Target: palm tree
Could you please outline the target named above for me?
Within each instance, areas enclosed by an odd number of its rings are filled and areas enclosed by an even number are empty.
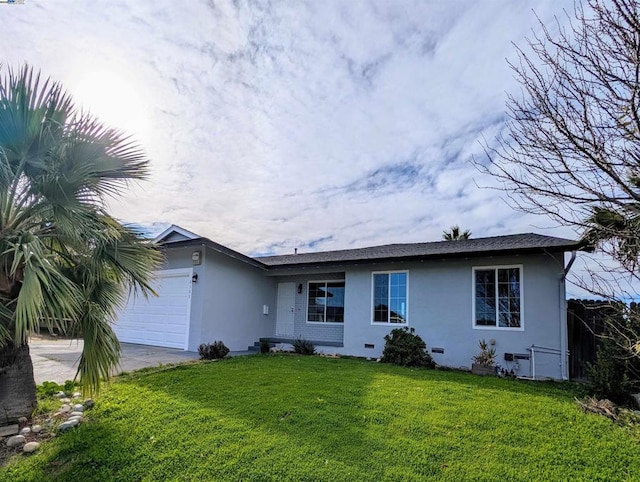
[[[443,231],[443,239],[445,240],[452,241],[468,239],[472,236],[470,230],[461,231],[458,225],[450,227],[450,231]]]
[[[36,405],[35,385],[27,338],[43,324],[83,336],[84,344],[77,375],[85,391],[94,392],[119,360],[120,346],[110,326],[116,310],[132,290],[146,295],[153,292],[150,286],[151,276],[160,259],[160,253],[141,234],[117,221],[106,212],[104,206],[106,198],[120,194],[129,181],[147,177],[147,161],[141,149],[121,132],[106,128],[91,116],[78,111],[69,96],[56,81],[41,80],[40,74],[26,66],[18,71],[7,69],[0,78],[0,426],[31,414]]]

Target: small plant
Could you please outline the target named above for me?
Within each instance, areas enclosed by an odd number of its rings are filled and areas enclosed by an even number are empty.
[[[299,339],[294,340],[293,345],[294,352],[298,354],[305,355],[311,355],[315,354],[315,347],[311,341],[301,338],[297,338]]]
[[[479,341],[480,353],[477,355],[473,356],[473,362],[480,365],[487,367],[491,367],[495,365],[496,353],[496,349],[492,346],[490,347],[488,343],[484,339]]]
[[[385,345],[380,362],[391,363],[403,366],[435,368],[435,362],[426,350],[426,344],[422,338],[416,334],[414,328],[403,327],[394,329],[385,337]]]
[[[268,341],[264,340],[260,342],[260,353],[265,354],[270,352],[270,344]]]
[[[198,352],[202,360],[222,359],[227,356],[230,350],[222,341],[215,341],[214,343],[208,344],[201,344],[198,348]]]
[[[52,397],[60,392],[64,392],[65,394],[69,394],[73,393],[76,387],[76,383],[72,380],[68,380],[62,385],[60,385],[55,382],[51,381],[44,381],[41,385],[37,385],[36,389],[38,397],[42,398],[47,397]]]

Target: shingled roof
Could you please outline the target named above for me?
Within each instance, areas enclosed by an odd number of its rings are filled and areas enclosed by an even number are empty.
[[[359,262],[403,261],[427,259],[435,259],[514,254],[522,254],[548,252],[554,253],[577,250],[586,247],[583,242],[531,233],[461,240],[403,244],[394,244],[354,249],[261,257],[255,259],[272,268],[331,264],[351,264]]]

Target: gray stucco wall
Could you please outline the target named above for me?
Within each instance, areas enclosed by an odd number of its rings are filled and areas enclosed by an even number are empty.
[[[205,256],[205,274],[202,305],[202,314],[199,334],[190,345],[197,349],[196,338],[201,344],[221,340],[232,350],[244,350],[262,337],[271,336],[275,330],[275,310],[276,288],[274,280],[265,276],[265,272],[243,262],[207,249]],[[263,314],[263,305],[269,306],[269,314]]]
[[[193,268],[194,274],[198,274],[198,281],[192,284],[192,294],[188,349],[195,352],[200,344],[221,340],[232,350],[245,350],[261,337],[273,335],[275,327],[275,285],[274,280],[265,276],[264,272],[243,262],[230,258],[205,247],[188,247],[167,249],[164,269]],[[201,265],[193,265],[192,256],[193,251],[201,251]],[[263,315],[263,305],[269,305],[269,315]]]
[[[432,354],[437,363],[452,367],[471,367],[471,357],[479,351],[478,344],[479,339],[494,340],[499,363],[505,367],[504,352],[526,353],[531,344],[561,350],[561,311],[564,307],[564,298],[560,297],[563,260],[546,255],[534,255],[487,259],[455,260],[357,267],[346,270],[344,348],[335,351],[353,355],[376,357],[381,355],[384,344],[384,336],[396,326],[371,324],[372,283],[372,271],[409,270],[408,324],[426,341],[428,348],[437,347],[445,349],[443,354]],[[524,331],[511,331],[492,329],[474,329],[472,322],[472,267],[496,265],[523,265],[523,277]],[[536,357],[536,375],[562,379],[560,355],[539,353]],[[521,361],[518,374],[530,376],[529,361]],[[364,348],[365,344],[375,345],[373,349]]]
[[[561,273],[564,265],[562,256],[536,255],[367,265],[326,270],[316,269],[271,271],[267,273],[247,264],[212,251],[192,248],[170,249],[165,269],[192,268],[199,276],[198,282],[193,284],[189,349],[194,351],[200,343],[222,339],[232,350],[244,350],[260,337],[275,336],[277,285],[280,281],[304,285],[301,294],[296,292],[294,326],[295,336],[317,341],[343,343],[344,347],[318,346],[321,351],[368,357],[380,357],[384,344],[384,337],[397,325],[372,325],[372,271],[408,270],[408,322],[426,342],[430,350],[435,347],[445,349],[443,354],[432,353],[437,363],[452,367],[470,367],[480,339],[495,340],[498,363],[510,369],[515,365],[504,361],[504,352],[529,354],[530,345],[566,350],[566,339],[561,336],[562,310],[566,311]],[[474,329],[472,320],[473,267],[522,265],[523,315],[523,332],[492,329]],[[307,282],[344,278],[345,282],[345,324],[312,324],[306,322]],[[538,352],[536,356],[536,376],[563,378],[560,355]],[[520,361],[518,375],[530,376],[530,361]],[[190,256],[194,250],[203,251],[201,265],[193,266]],[[269,305],[269,315],[262,315],[262,305]]]

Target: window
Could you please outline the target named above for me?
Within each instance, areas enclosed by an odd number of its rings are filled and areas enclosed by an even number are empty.
[[[309,282],[308,287],[308,311],[307,322],[319,322],[344,323],[344,303],[345,281],[328,281],[326,282]]]
[[[373,273],[373,323],[380,323],[407,324],[407,290],[408,272],[388,272],[386,273]]]
[[[473,268],[474,284],[474,328],[511,329],[522,329],[522,289],[521,285],[522,273],[522,266],[507,266],[492,268]]]

